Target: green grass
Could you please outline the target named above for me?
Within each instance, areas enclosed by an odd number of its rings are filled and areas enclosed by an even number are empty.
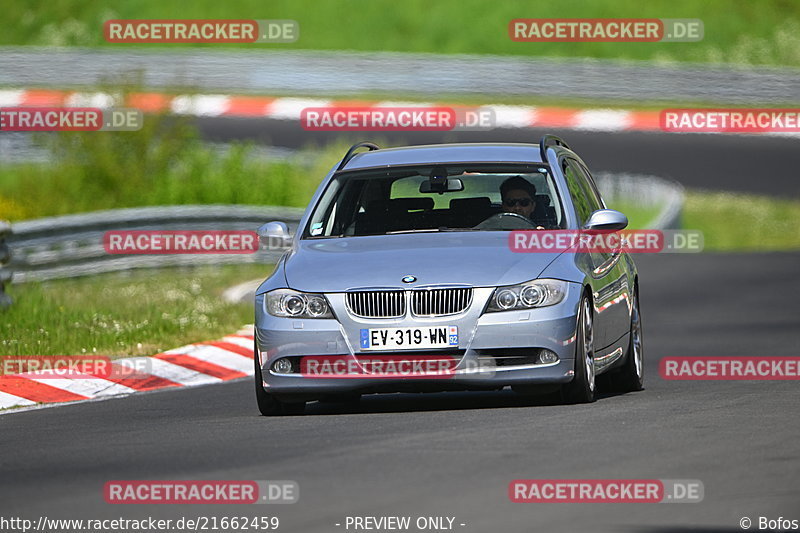
[[[800,200],[792,199],[778,199],[746,194],[719,192],[695,191],[689,190],[687,194],[683,215],[683,227],[687,229],[698,229],[704,233],[704,250],[709,251],[767,251],[796,250],[800,249]]]
[[[232,204],[279,205],[305,207],[319,183],[349,145],[343,141],[319,151],[310,146],[298,159],[302,162],[271,161],[250,157],[252,146],[235,143],[230,151],[221,155],[202,143],[187,125],[168,117],[149,116],[144,129],[136,132],[71,132],[54,134],[40,139],[50,150],[56,163],[0,165],[0,216],[13,222],[25,219],[127,207],[185,204]]]
[[[243,161],[237,153],[225,158],[218,158],[211,150],[199,148],[186,156],[185,167],[171,168],[163,172],[144,175],[138,181],[122,170],[117,176],[94,175],[77,165],[37,165],[31,164],[0,167],[0,211],[3,217],[11,221],[115,208],[181,204],[231,204],[282,205],[304,207],[328,169],[306,169],[284,162]]]
[[[12,285],[6,290],[14,299],[12,306],[0,313],[0,355],[64,355],[95,354],[115,356],[149,355],[194,342],[217,339],[253,322],[253,307],[251,303],[227,304],[219,297],[225,289],[238,283],[261,277],[266,278],[273,269],[272,265],[245,264],[216,267],[154,269],[105,274],[84,278]]]
[[[617,202],[609,205],[609,208],[618,210],[626,215],[629,222],[628,229],[644,229],[648,228],[650,223],[659,215],[659,207],[648,207],[636,205],[628,202]]]
[[[97,0],[36,0],[6,3],[0,28],[0,44],[75,46],[113,46],[124,50],[132,45],[112,45],[104,42],[101,29],[103,21],[114,18],[128,19],[215,18],[292,19],[300,23],[300,39],[292,44],[239,45],[249,50],[300,48],[304,49],[494,54],[559,57],[583,57],[648,60],[664,63],[689,61],[800,66],[800,4],[793,0],[765,0],[754,2],[735,0],[650,0],[600,0],[593,2],[573,0],[532,3],[526,0],[495,2],[484,0],[423,0],[354,2],[346,0],[272,0],[267,3],[260,0],[198,0],[191,2],[148,0],[111,4]],[[704,41],[693,43],[517,43],[510,40],[507,30],[510,19],[517,18],[699,18],[705,22]]]

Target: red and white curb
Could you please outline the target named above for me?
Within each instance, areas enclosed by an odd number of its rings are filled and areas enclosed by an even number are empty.
[[[252,326],[247,326],[235,334],[227,336],[217,341],[195,343],[148,357],[113,359],[112,366],[124,371],[115,374],[123,377],[100,377],[87,374],[81,375],[71,374],[69,378],[53,375],[52,371],[43,370],[10,375],[0,376],[0,409],[90,400],[98,398],[126,396],[134,393],[174,387],[187,387],[217,383],[253,375],[254,332]],[[131,369],[147,369],[148,373],[126,370],[122,366]]]
[[[228,117],[265,118],[281,120],[300,120],[303,109],[326,107],[421,107],[444,106],[456,109],[489,110],[493,113],[496,128],[547,128],[605,132],[645,131],[660,132],[660,112],[611,109],[587,109],[515,105],[489,105],[471,106],[460,104],[405,102],[336,100],[315,98],[278,97],[211,94],[179,95],[145,92],[130,94],[124,105],[147,113],[170,112],[175,114],[202,117]],[[35,89],[0,90],[0,107],[88,107],[107,108],[113,105],[113,97],[106,93]],[[764,132],[756,135],[800,138],[800,132]],[[737,135],[755,135],[752,133],[735,133]],[[724,132],[718,134],[735,134]]]
[[[168,112],[185,115],[208,117],[258,117],[283,120],[300,120],[302,110],[311,107],[348,107],[352,106],[375,107],[399,106],[428,107],[441,104],[413,102],[350,101],[313,98],[242,96],[214,94],[176,95],[149,92],[131,94],[124,105],[147,113]],[[517,128],[540,127],[584,130],[591,131],[659,131],[659,113],[655,111],[636,111],[605,109],[583,109],[513,105],[495,105],[469,106],[458,104],[449,107],[491,110],[496,120],[495,128]],[[112,105],[113,99],[109,94],[97,92],[93,93],[54,90],[23,89],[19,90],[0,90],[0,107],[39,106],[80,106],[104,108]]]

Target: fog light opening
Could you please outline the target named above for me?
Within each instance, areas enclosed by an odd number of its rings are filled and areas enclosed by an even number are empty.
[[[287,374],[292,373],[293,367],[292,362],[287,358],[282,358],[273,363],[272,368],[273,371],[280,374]]]
[[[549,351],[551,350],[542,349],[539,354],[537,364],[551,364],[556,363],[560,360],[558,356],[555,352]]]

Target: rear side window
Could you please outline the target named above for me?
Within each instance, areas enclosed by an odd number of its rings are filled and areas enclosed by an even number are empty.
[[[567,186],[574,204],[578,218],[579,225],[583,225],[588,219],[592,212],[602,208],[601,200],[588,180],[585,174],[577,162],[571,159],[565,158],[562,164]]]

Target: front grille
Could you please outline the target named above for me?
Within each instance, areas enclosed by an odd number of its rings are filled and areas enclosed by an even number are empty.
[[[402,317],[405,313],[405,296],[403,290],[385,290],[381,291],[358,291],[346,293],[346,302],[349,312],[355,316],[365,318],[397,318]]]
[[[473,293],[471,288],[444,288],[440,289],[417,289],[412,291],[411,296],[411,310],[413,315],[421,317],[434,317],[452,315],[460,313],[466,310],[471,304]]]
[[[391,290],[354,291],[346,293],[346,304],[349,311],[352,315],[362,318],[399,318],[405,315],[406,307],[406,292],[410,292],[410,302],[412,315],[419,317],[438,317],[458,314],[468,309],[472,302],[473,292],[471,288],[437,288],[432,289],[416,289],[409,291]]]

